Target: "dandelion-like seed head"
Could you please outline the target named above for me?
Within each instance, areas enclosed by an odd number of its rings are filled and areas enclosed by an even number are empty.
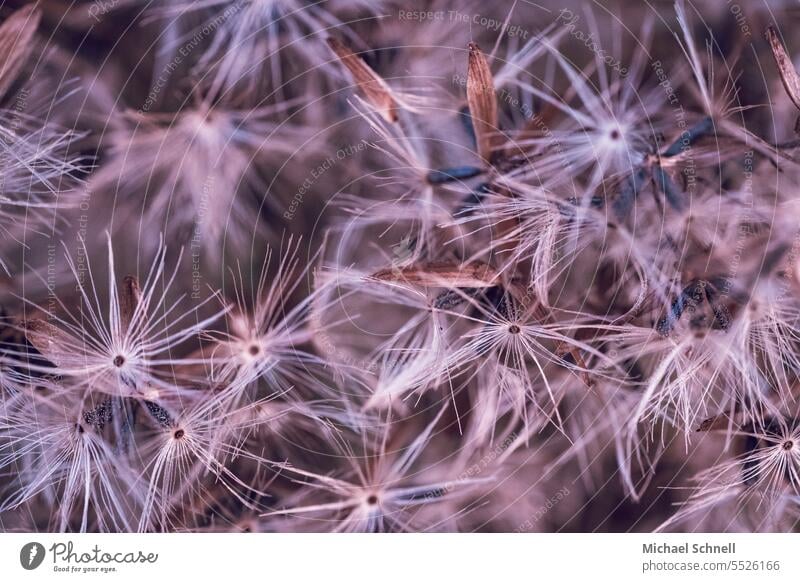
[[[374,0],[122,0],[62,14],[52,1],[3,10],[0,26],[0,269],[6,276],[0,283],[0,524],[5,529],[72,532],[275,531],[375,532],[571,530],[794,531],[800,515],[800,301],[798,214],[800,77],[795,29],[767,26],[764,43],[754,37],[764,11],[747,3],[730,13],[688,3],[631,3],[596,11],[585,0],[571,0],[557,13],[528,2],[484,3],[479,14],[463,0],[431,3],[430,12]],[[789,22],[788,2],[773,2],[768,21]],[[142,27],[108,15],[118,10],[140,10]]]

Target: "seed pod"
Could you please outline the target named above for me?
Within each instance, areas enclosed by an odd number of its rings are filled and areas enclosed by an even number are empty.
[[[24,322],[25,336],[32,346],[49,361],[57,366],[64,366],[69,355],[69,350],[67,346],[70,339],[68,334],[46,321],[39,319],[35,319]]]
[[[626,178],[623,184],[621,191],[615,199],[612,206],[617,219],[622,220],[627,217],[633,207],[634,203],[645,183],[647,178],[644,168],[639,168],[638,170]]]
[[[371,278],[383,281],[401,282],[414,285],[437,287],[449,287],[484,288],[494,286],[500,275],[490,266],[485,263],[474,262],[466,265],[436,263],[425,265],[418,265],[401,268],[391,268],[381,270],[373,274]]]
[[[793,65],[792,61],[778,35],[774,28],[771,26],[766,29],[766,35],[771,47],[774,59],[776,63],[782,82],[787,94],[796,107],[800,110],[800,77]]]
[[[659,166],[653,166],[653,177],[658,189],[663,192],[668,203],[676,210],[681,211],[685,205],[681,193],[667,173]]]
[[[112,401],[109,397],[92,409],[83,413],[84,422],[100,431],[113,419],[113,408]]]
[[[468,297],[473,297],[478,293],[478,289],[474,288],[467,288],[465,289],[451,289],[443,292],[437,296],[433,304],[435,309],[446,310],[452,309],[462,304]]]
[[[173,426],[174,422],[171,414],[162,406],[152,401],[146,400],[145,399],[144,404],[151,416],[161,427],[168,428]]]
[[[692,145],[698,140],[707,135],[714,129],[714,124],[711,117],[706,116],[702,120],[680,135],[662,154],[663,157],[672,157],[677,155],[682,152],[686,148]]]
[[[446,168],[442,169],[432,170],[428,173],[426,179],[429,184],[434,185],[438,185],[468,179],[481,174],[485,170],[472,166],[460,166],[458,167]]]
[[[487,163],[491,161],[492,150],[498,134],[498,115],[497,102],[492,74],[485,56],[476,43],[469,43],[469,50],[467,85],[467,99],[477,143],[478,153]]]
[[[383,79],[362,59],[340,41],[332,37],[328,39],[328,44],[342,63],[348,70],[366,99],[381,115],[386,121],[393,123],[397,121],[398,117],[397,111],[399,106],[390,89]]]
[[[122,286],[120,292],[120,315],[123,332],[127,331],[141,299],[141,291],[137,277],[133,276],[126,276],[123,280]]]
[[[0,64],[0,96],[4,95],[16,80],[29,55],[33,39],[41,18],[41,14],[34,2],[18,10],[6,19],[0,27],[0,55],[2,55],[2,64]]]

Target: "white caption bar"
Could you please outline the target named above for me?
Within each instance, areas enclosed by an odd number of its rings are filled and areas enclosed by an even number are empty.
[[[474,580],[655,580],[742,580],[767,581],[800,580],[800,537],[790,534],[683,535],[607,534],[403,534],[395,535],[239,534],[1,534],[0,539],[0,569],[5,580],[79,580],[150,581],[171,579],[233,582],[255,574],[264,580],[385,581]]]

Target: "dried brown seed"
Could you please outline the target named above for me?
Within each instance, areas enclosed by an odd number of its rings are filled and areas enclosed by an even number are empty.
[[[436,263],[425,265],[417,265],[401,268],[391,268],[381,270],[373,274],[371,278],[383,281],[401,282],[414,285],[438,287],[479,288],[491,287],[497,284],[499,273],[487,264],[477,262],[463,265]]]
[[[737,412],[733,418],[727,414],[721,414],[710,417],[701,422],[696,431],[699,432],[709,432],[719,430],[729,430],[732,424],[735,427],[739,427],[740,423],[740,416]]]
[[[57,366],[63,366],[67,360],[69,351],[67,347],[70,341],[69,335],[45,320],[37,319],[26,321],[24,324],[25,336],[30,343],[37,350],[48,360]]]
[[[767,38],[771,46],[772,52],[784,87],[789,97],[797,108],[800,109],[800,77],[793,65],[792,61],[778,35],[774,28],[771,25],[766,31]]]
[[[361,58],[336,38],[330,37],[327,42],[342,63],[350,72],[368,102],[389,122],[393,123],[397,121],[399,106],[386,82]]]
[[[0,27],[0,55],[2,55],[2,64],[0,64],[0,95],[4,95],[17,78],[30,53],[33,39],[41,18],[41,13],[34,4],[30,4],[14,12]]]
[[[134,314],[141,300],[141,291],[137,277],[133,276],[126,276],[123,280],[122,286],[120,292],[120,316],[124,332],[128,330]]]
[[[498,137],[498,110],[493,77],[485,56],[476,43],[469,43],[469,51],[467,81],[467,100],[475,133],[479,154],[486,162],[490,162],[492,151]]]

